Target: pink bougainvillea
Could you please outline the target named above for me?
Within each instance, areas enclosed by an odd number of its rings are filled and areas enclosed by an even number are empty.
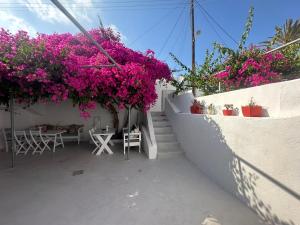
[[[250,87],[269,83],[281,80],[281,72],[288,70],[290,66],[289,62],[282,53],[278,52],[273,53],[263,54],[262,51],[253,46],[243,52],[235,58],[230,58],[225,62],[226,66],[224,70],[220,72],[215,75],[219,80],[223,82],[227,90],[236,89],[243,87]]]
[[[44,34],[40,34],[35,38],[30,38],[26,32],[20,31],[14,35],[3,29],[0,32],[0,104],[8,104],[9,94],[11,94],[20,102],[26,102],[28,105],[41,100],[53,101],[58,103],[67,99],[71,99],[73,103],[78,105],[83,117],[89,117],[88,110],[94,110],[97,102],[104,106],[115,105],[120,108],[130,105],[141,110],[148,110],[155,101],[157,97],[155,90],[155,83],[157,79],[162,79],[171,80],[171,73],[169,67],[164,63],[156,59],[153,51],[149,50],[144,54],[140,52],[134,51],[124,46],[120,41],[119,36],[114,34],[111,29],[94,29],[89,32],[97,42],[101,44],[106,51],[113,57],[121,69],[114,67],[94,67],[92,66],[107,65],[111,64],[107,57],[102,54],[84,35],[80,34],[73,35],[69,33],[48,35]]]

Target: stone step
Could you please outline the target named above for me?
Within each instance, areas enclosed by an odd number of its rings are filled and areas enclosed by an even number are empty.
[[[161,143],[157,143],[158,147],[158,158],[162,158],[174,156],[179,155],[184,153],[181,149],[179,144],[176,142],[159,142]]]
[[[167,121],[153,121],[153,124],[154,128],[159,127],[171,127],[170,123]]]
[[[152,116],[152,120],[153,122],[156,121],[168,121],[168,118],[165,116]]]
[[[160,134],[169,134],[173,132],[171,127],[154,127],[154,131],[155,135]]]
[[[159,152],[157,153],[157,157],[158,159],[167,158],[180,155],[184,154],[184,152],[182,151],[176,151],[172,152]]]
[[[156,140],[158,142],[176,142],[176,138],[174,134],[172,133],[167,133],[163,134],[155,134]]]
[[[177,151],[182,151],[178,142],[174,142],[175,141],[171,142],[159,142],[157,143],[158,151],[158,152],[162,152]]]
[[[164,112],[151,112],[152,117],[155,116],[166,116]]]

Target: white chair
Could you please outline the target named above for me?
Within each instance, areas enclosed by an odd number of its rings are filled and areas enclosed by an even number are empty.
[[[3,128],[2,131],[4,141],[5,147],[5,151],[7,152],[9,151],[9,147],[11,142],[11,130],[7,128]]]
[[[15,151],[16,155],[21,154],[25,154],[25,156],[30,149],[31,145],[28,143],[25,131],[16,131],[14,132],[15,144],[16,142]]]
[[[42,137],[41,130],[40,128],[37,132],[37,130],[31,130],[29,131],[30,135],[33,145],[33,150],[32,154],[38,153],[42,154],[43,153],[45,149],[51,150],[51,149],[48,144],[49,143],[51,139],[46,138]]]
[[[132,131],[130,133],[130,147],[138,146],[139,152],[140,154],[141,150],[141,133],[140,131],[136,132]],[[128,148],[128,128],[123,128],[123,140],[124,154],[125,156],[125,152],[127,146]]]
[[[93,154],[99,150],[100,150],[101,146],[101,144],[99,140],[94,137],[94,135],[95,129],[93,128],[89,130],[89,133],[92,140],[96,146],[96,148],[92,151],[92,155]]]

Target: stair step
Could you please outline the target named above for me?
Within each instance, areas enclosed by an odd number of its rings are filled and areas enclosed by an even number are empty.
[[[172,133],[167,133],[163,134],[155,134],[156,140],[158,142],[176,142],[176,138],[174,134]]]
[[[171,126],[169,122],[167,121],[153,121],[153,125],[155,128],[158,127],[170,127]]]
[[[181,149],[178,143],[176,142],[167,142],[163,143],[158,143],[158,158],[163,158],[173,156],[179,155],[184,153]]]
[[[166,116],[164,112],[151,112],[152,117],[155,116]]]
[[[168,118],[165,116],[152,116],[152,120],[153,122],[156,121],[168,121]]]
[[[176,142],[172,141],[174,142],[159,142],[157,143],[158,151],[159,152],[167,151],[171,151],[176,150],[174,151],[180,150],[181,152],[180,148],[179,143],[175,141]]]
[[[175,156],[184,154],[184,153],[183,151],[179,151],[177,152],[158,152],[157,154],[157,158],[161,159],[162,158],[167,158]]]
[[[154,131],[155,135],[160,134],[168,134],[173,132],[171,127],[154,127]]]

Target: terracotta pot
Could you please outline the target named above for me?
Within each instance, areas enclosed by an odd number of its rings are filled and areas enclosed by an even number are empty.
[[[262,106],[242,106],[242,112],[245,117],[261,117],[262,115]]]
[[[231,109],[223,109],[223,115],[226,116],[232,116],[233,114],[233,110]]]
[[[194,114],[202,114],[203,112],[202,113],[202,108],[198,105],[192,105],[190,108],[191,113]]]

